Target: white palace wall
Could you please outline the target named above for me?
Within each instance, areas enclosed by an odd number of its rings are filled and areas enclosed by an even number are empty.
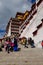
[[[37,35],[33,36],[32,32],[33,33],[36,29],[37,31],[37,26],[42,23],[41,19],[43,19],[43,2],[42,2],[37,9],[37,12],[32,19],[25,29],[24,28],[23,32],[20,37],[23,37],[24,36],[28,38],[28,37],[32,37],[33,38],[35,42],[37,47],[41,47],[41,43],[40,45],[39,42],[40,44],[43,39],[43,24],[42,26],[39,30],[38,28]]]

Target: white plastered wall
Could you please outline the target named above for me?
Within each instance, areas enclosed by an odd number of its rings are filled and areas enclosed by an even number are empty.
[[[11,36],[11,22],[9,26],[9,27],[7,36]]]
[[[37,10],[37,12],[34,16],[32,20],[31,19],[30,24],[26,25],[28,26],[23,30],[23,32],[20,37],[23,37],[24,36],[28,38],[28,37],[32,37],[37,45],[37,47],[41,47],[42,46],[39,44],[41,40],[42,42],[43,38],[43,26],[38,30],[37,35],[33,37],[33,34],[31,34],[35,31],[33,30],[36,30],[38,25],[43,22],[41,20],[43,17],[43,1],[39,6]]]

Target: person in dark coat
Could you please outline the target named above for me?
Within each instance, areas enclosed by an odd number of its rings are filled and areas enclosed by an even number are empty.
[[[34,45],[34,39],[33,41],[31,37],[30,39],[29,37],[28,42],[31,46],[31,48],[32,48],[36,47]]]
[[[32,48],[35,48],[34,41],[33,39],[32,42]]]
[[[29,38],[28,41],[31,46],[32,46],[32,38]]]
[[[18,44],[17,39],[18,38],[14,37],[14,51],[18,51]]]
[[[18,46],[17,41],[17,40],[14,36],[14,46]]]

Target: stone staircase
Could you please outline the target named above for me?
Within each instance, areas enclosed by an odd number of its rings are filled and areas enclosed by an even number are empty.
[[[15,52],[10,52],[10,54],[9,54],[6,52],[5,51],[1,52],[0,53],[0,65],[43,65],[43,49],[41,48],[29,48],[31,47],[27,48],[23,48],[25,47],[21,45],[18,46],[21,48],[21,51]]]

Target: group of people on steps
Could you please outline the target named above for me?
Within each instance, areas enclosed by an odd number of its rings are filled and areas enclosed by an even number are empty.
[[[7,37],[3,46],[2,45],[2,43],[0,43],[0,51],[2,51],[2,47],[6,50],[4,51],[7,51],[9,53],[13,51],[19,51],[21,49],[19,48],[18,47],[18,43],[19,43],[17,38],[15,36],[11,41],[10,37]],[[27,41],[26,37],[22,43],[24,43],[24,47],[27,48],[28,48],[28,44],[29,46],[30,44],[31,48],[35,48],[35,44],[34,40],[30,37],[30,39],[29,37]],[[41,43],[42,47],[43,49],[43,39]],[[21,41],[20,39],[19,41]]]

